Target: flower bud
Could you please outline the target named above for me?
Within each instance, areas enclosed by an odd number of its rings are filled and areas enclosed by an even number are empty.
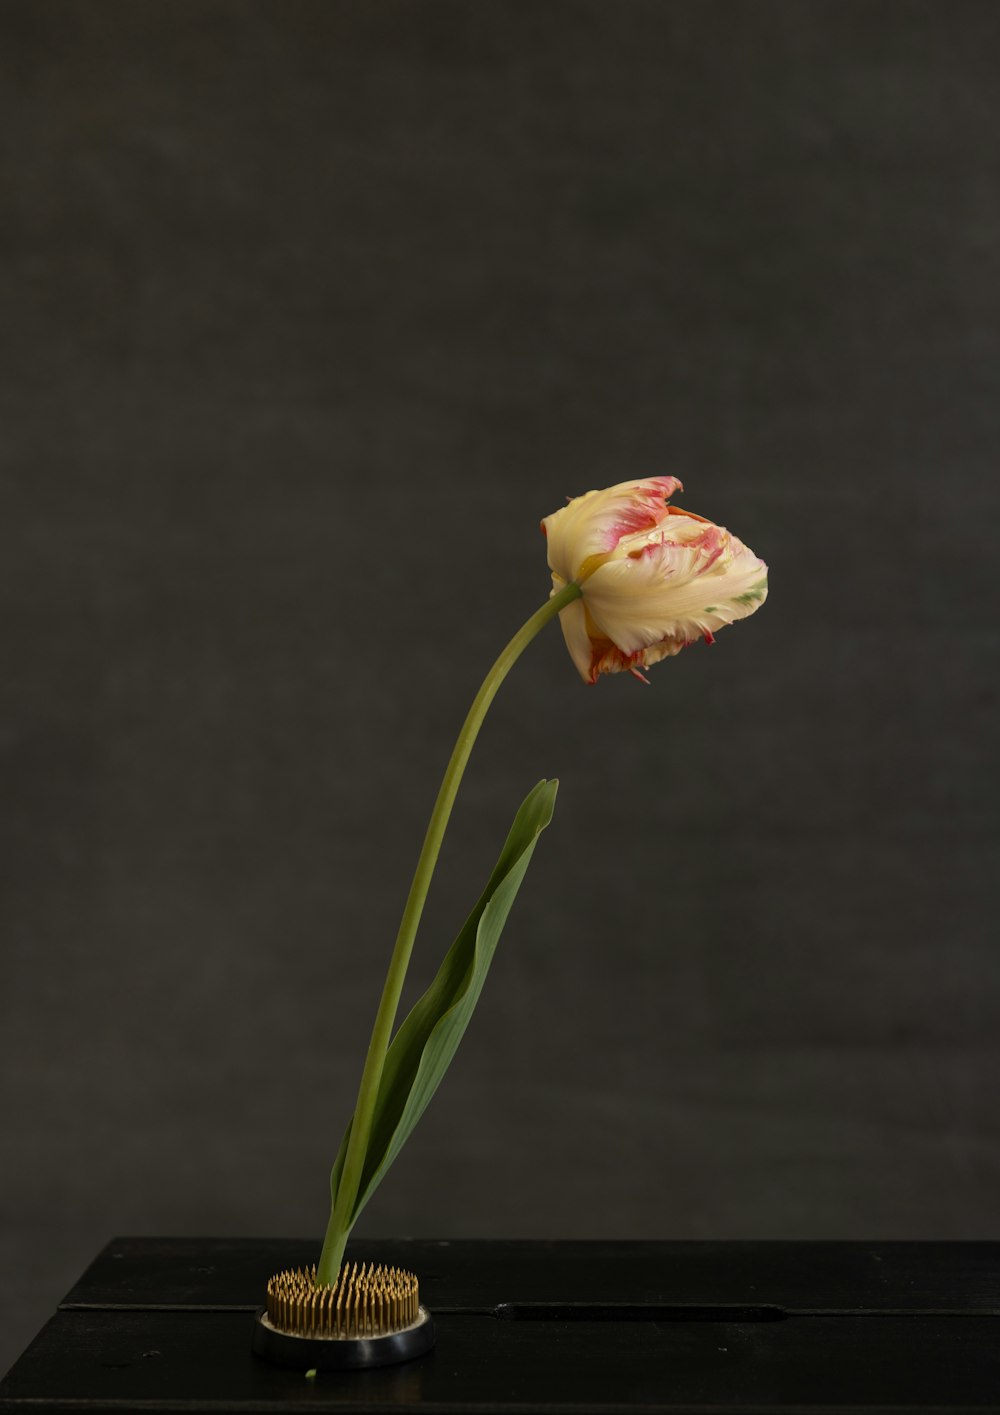
[[[767,596],[767,565],[729,531],[697,515],[667,504],[671,495],[683,485],[670,476],[628,482],[578,497],[542,521],[555,594],[571,581],[581,586],[581,597],[562,609],[559,618],[570,654],[584,681],[594,684],[601,674],[627,671],[646,682],[642,670],[701,638],[711,643],[719,629],[753,613]]]

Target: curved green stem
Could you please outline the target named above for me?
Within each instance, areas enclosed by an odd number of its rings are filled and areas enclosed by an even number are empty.
[[[316,1284],[332,1284],[338,1277],[363,1170],[384,1063],[417,929],[454,801],[467,763],[488,708],[512,666],[537,633],[565,607],[582,593],[573,581],[539,608],[507,644],[484,679],[459,733],[438,792],[399,927],[364,1066],[345,1159],[317,1271]]]

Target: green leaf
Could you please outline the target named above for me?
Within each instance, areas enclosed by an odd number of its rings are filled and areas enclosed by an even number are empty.
[[[491,878],[432,982],[396,1032],[386,1055],[360,1187],[350,1220],[352,1226],[425,1110],[455,1053],[476,1005],[499,938],[533,853],[539,835],[552,818],[558,781],[541,781],[521,804]],[[351,1129],[349,1123],[331,1173],[331,1193],[335,1199]]]

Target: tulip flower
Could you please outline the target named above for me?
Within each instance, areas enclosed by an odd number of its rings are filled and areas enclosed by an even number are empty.
[[[560,622],[567,648],[584,681],[593,685],[601,674],[626,671],[647,683],[642,670],[701,638],[711,644],[720,628],[752,614],[767,597],[767,566],[728,530],[690,512],[666,503],[675,491],[684,489],[678,478],[668,476],[624,483],[580,496],[542,521],[555,596],[575,582],[582,595],[561,609]]]
[[[602,673],[627,671],[644,680],[641,670],[700,638],[710,642],[719,628],[751,614],[767,596],[767,566],[726,529],[667,503],[681,484],[675,477],[654,477],[580,495],[543,521],[553,585],[550,596],[512,638],[485,677],[459,733],[434,806],[400,924],[361,1079],[355,1111],[341,1145],[331,1180],[331,1215],[315,1279],[320,1286],[335,1282],[347,1239],[358,1213],[422,1112],[453,1053],[482,984],[485,968],[538,834],[550,818],[556,782],[541,782],[522,807],[490,884],[435,981],[393,1037],[394,1021],[417,928],[459,784],[489,705],[514,662],[544,626],[558,615],[570,654],[584,680],[593,684]]]

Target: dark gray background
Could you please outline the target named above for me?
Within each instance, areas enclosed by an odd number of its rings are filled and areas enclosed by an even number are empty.
[[[515,670],[477,748],[414,961],[411,995],[426,982],[488,871],[518,800],[542,774],[562,777],[561,797],[456,1067],[360,1229],[418,1236],[999,1237],[997,839],[992,786],[997,696],[996,469],[1000,414],[1000,6],[984,3],[358,0],[5,2],[0,10],[2,85],[2,797],[3,1271],[12,1314],[1,1341],[8,1358],[111,1233],[322,1233],[328,1167],[351,1106],[377,993],[427,813],[457,725],[488,661],[549,590],[538,521],[570,494],[650,472],[681,475],[686,507],[728,524],[772,565],[770,601],[755,618],[655,669],[648,690],[623,677],[582,686],[553,628]]]

